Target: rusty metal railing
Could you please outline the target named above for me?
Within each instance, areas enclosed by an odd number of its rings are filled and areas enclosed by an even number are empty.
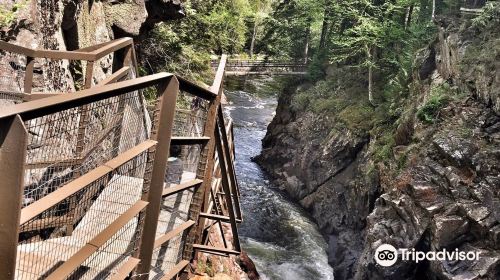
[[[60,94],[2,108],[0,116],[0,224],[7,226],[0,228],[0,279],[122,279],[129,277],[136,279],[147,279],[152,276],[170,279],[182,271],[198,252],[222,254],[239,254],[240,248],[236,225],[241,219],[238,186],[234,172],[231,130],[226,129],[220,103],[225,61],[223,56],[213,85],[207,90],[184,79],[165,73],[113,83],[115,78],[110,78],[102,84],[73,94]],[[231,223],[234,248],[216,248],[208,246],[204,233],[208,220]],[[150,105],[153,109],[150,115],[145,109],[143,90],[155,93]],[[214,180],[222,186],[224,195],[217,199],[210,196]],[[211,206],[216,202],[223,207],[225,212],[219,212]]]
[[[42,93],[42,89],[48,89],[49,93],[54,92],[73,92],[78,89],[86,89],[94,85],[103,84],[123,79],[126,75],[134,79],[138,74],[133,42],[132,38],[122,38],[116,40],[72,51],[32,49],[5,42],[0,41],[0,99],[6,104],[8,100],[12,104],[35,99],[42,97],[47,97],[46,93]],[[77,77],[76,84],[72,84],[73,79],[67,79],[72,76]],[[97,80],[97,76],[104,77],[102,81]],[[73,70],[72,74],[69,69]]]

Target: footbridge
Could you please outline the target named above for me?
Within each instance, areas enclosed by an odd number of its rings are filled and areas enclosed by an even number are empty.
[[[229,59],[226,64],[226,75],[229,76],[256,75],[305,75],[307,70],[307,64],[303,62],[296,61],[280,60],[245,60]],[[215,68],[217,67],[217,61],[212,61],[212,67]]]
[[[212,86],[205,88],[174,74],[160,73],[139,78],[132,38],[125,38],[73,51],[31,49],[0,41],[0,179],[0,279],[176,279],[190,272],[192,261],[207,254],[225,257],[241,254],[237,225],[242,221],[238,183],[234,170],[234,149],[231,120],[224,116],[220,100],[225,71],[226,57],[220,59]],[[62,78],[73,75],[75,83],[69,83]],[[71,72],[75,67],[81,70]]]

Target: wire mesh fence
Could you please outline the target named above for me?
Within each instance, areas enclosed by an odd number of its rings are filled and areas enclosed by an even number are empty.
[[[23,189],[16,262],[15,279],[55,279],[53,275],[64,275],[57,279],[109,279],[127,260],[138,261],[144,252],[142,242],[154,242],[150,278],[161,277],[170,271],[185,255],[188,231],[198,218],[192,216],[192,206],[199,208],[203,202],[203,196],[198,195],[208,160],[208,153],[207,124],[216,124],[208,119],[214,104],[210,96],[195,87],[188,90],[198,95],[177,91],[167,73],[133,83],[124,83],[124,88],[135,89],[142,83],[142,90],[115,92],[107,96],[97,88],[91,98],[76,97],[83,102],[68,103],[56,113],[53,107],[21,116],[27,131],[27,143],[26,158],[17,178],[23,174]],[[78,88],[53,76],[73,75],[71,67],[58,60],[35,58],[34,73],[57,84],[51,87],[34,80],[33,86],[40,85],[43,89],[66,91]],[[109,54],[92,64],[98,78],[93,77],[93,86],[109,78],[115,63]],[[161,190],[157,187],[164,187],[158,220],[150,221],[149,208],[145,208],[144,199],[158,206],[158,201],[150,195]],[[19,86],[18,92],[0,91],[0,100],[16,103],[24,101],[23,88]],[[166,173],[160,175],[165,158],[157,161],[158,151],[167,151],[166,140],[184,144],[170,146]],[[131,71],[111,81],[135,78],[136,74],[131,60]],[[151,184],[153,173],[164,177],[163,182]],[[174,118],[164,112],[173,112],[175,95],[178,95]],[[44,73],[43,67],[53,67],[54,73]],[[166,100],[161,94],[168,82],[165,93],[172,94]],[[153,93],[147,104],[143,92]],[[137,212],[130,213],[140,202],[144,204]],[[172,124],[172,136],[181,138],[173,139],[164,136],[169,135]],[[81,63],[82,74],[89,65]],[[25,71],[22,67],[15,68],[8,64],[15,71]],[[171,236],[159,245],[158,241],[166,236]],[[27,62],[17,58],[18,65]],[[183,188],[172,192],[168,188]],[[155,222],[156,230],[148,225]],[[154,239],[141,237],[154,235]],[[159,124],[168,120],[169,125]],[[78,262],[67,260],[80,258]],[[69,269],[71,273],[60,273]],[[42,109],[34,106],[33,111]],[[157,80],[156,86],[150,86]]]
[[[163,199],[157,228],[156,239],[167,233],[175,229],[188,220],[188,213],[193,193],[193,190],[186,190]],[[185,241],[184,233],[179,233],[174,237],[155,249],[153,252],[151,272],[152,273],[150,279],[161,279],[161,277],[176,265],[181,259]]]
[[[10,92],[0,91],[0,108],[8,106],[17,104],[22,103],[24,98],[24,94],[15,92]]]
[[[76,269],[73,272],[68,279],[87,279],[91,280],[96,279],[107,279],[117,273],[117,271],[138,249],[140,232],[141,228],[137,225],[143,223],[144,215],[137,215],[131,220],[98,250]]]
[[[55,270],[122,215],[140,199],[144,191],[144,180],[147,170],[147,150],[127,162],[111,173],[101,177],[87,185],[77,192],[44,211],[34,218],[22,225],[23,231],[20,236],[18,251],[16,279],[37,279],[45,277]],[[137,250],[137,243],[141,230],[141,215],[136,215],[77,269],[73,272],[75,279],[106,279],[106,275],[113,272],[128,257]],[[71,228],[71,235],[67,234]]]
[[[133,91],[119,96],[108,98],[103,100],[34,119],[26,122],[26,127],[29,134],[28,141],[27,161],[25,171],[25,184],[23,202],[25,206],[31,204],[62,186],[75,178],[84,174],[130,148],[149,138],[151,122],[144,106],[142,94],[138,91]]]
[[[179,93],[176,109],[176,116],[174,120],[173,136],[196,137],[199,137],[204,135],[205,124],[207,119],[208,110],[209,106],[209,102],[183,91]]]
[[[76,92],[75,83],[79,80],[73,81],[72,74],[70,71],[70,61],[66,60],[42,58],[34,58],[32,91],[41,93],[46,92]]]
[[[83,50],[76,50],[76,52],[63,51],[58,55],[53,54],[59,51],[47,51],[24,48],[10,43],[2,42],[2,46],[0,46],[0,91],[8,92],[23,93],[73,92],[83,89],[87,87],[96,85],[112,75],[119,67],[126,66],[130,67],[134,79],[137,75],[134,62],[130,59],[126,61],[124,52],[128,51],[133,45],[131,39],[123,38],[114,41],[123,41],[122,47],[117,49],[113,47],[113,42],[109,42],[108,45],[103,45],[99,48],[91,47],[87,51]],[[85,81],[88,67],[91,67],[90,76],[91,81]],[[101,50],[98,56],[91,56],[93,51]],[[27,67],[29,62],[32,62],[32,68]],[[86,58],[82,57],[82,54],[87,54]]]

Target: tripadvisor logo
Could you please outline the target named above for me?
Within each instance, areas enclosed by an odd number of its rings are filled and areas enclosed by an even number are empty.
[[[393,246],[389,244],[382,244],[376,249],[375,254],[375,261],[380,265],[386,267],[391,266],[395,264],[398,258],[398,253],[397,249]]]
[[[457,249],[450,251],[444,249],[440,251],[431,251],[427,252],[417,251],[413,248],[411,249],[403,248],[397,249],[393,246],[389,244],[382,244],[376,249],[374,257],[376,263],[382,266],[387,267],[391,266],[395,264],[399,258],[404,261],[413,261],[417,263],[424,260],[431,260],[429,261],[438,260],[459,261],[468,260],[470,261],[479,260],[480,252],[476,252],[470,251],[468,252],[460,251]]]

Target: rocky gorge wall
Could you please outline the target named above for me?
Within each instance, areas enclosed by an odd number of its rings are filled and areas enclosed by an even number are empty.
[[[98,44],[129,35],[136,39],[142,36],[147,36],[147,31],[154,27],[154,23],[180,18],[184,16],[183,0],[136,0],[132,1],[124,0],[94,1],[72,0],[24,0],[20,1],[5,1],[1,3],[2,12],[0,18],[0,39],[11,43],[30,48],[57,50],[74,50]],[[76,66],[67,61],[43,60],[35,63],[34,78],[34,90],[39,92],[52,91],[74,91],[82,86],[76,81],[85,70],[85,64]],[[100,80],[105,76],[111,73],[113,64],[113,57],[110,56],[100,60],[95,70],[94,80]]]
[[[337,280],[344,279],[498,279],[500,275],[500,168],[499,68],[498,27],[464,28],[453,22],[440,22],[436,41],[416,55],[416,64],[409,98],[401,104],[401,116],[395,121],[398,127],[388,135],[395,144],[391,147],[389,161],[378,161],[375,155],[380,152],[379,135],[368,132],[362,133],[343,124],[342,114],[333,116],[294,108],[294,98],[312,85],[291,86],[281,94],[276,114],[263,141],[263,153],[255,159],[273,178],[275,183],[309,211],[328,240],[328,254]],[[385,268],[375,264],[373,257],[376,247],[386,242],[398,248],[415,248],[422,251],[452,250],[479,251],[481,256],[478,261],[426,261],[418,263],[400,260],[393,266]],[[436,121],[431,124],[419,120],[418,112],[445,83],[445,95],[451,95],[451,101],[439,110]],[[343,93],[356,92],[355,88],[365,84],[356,74],[337,76],[340,72],[335,70],[326,79],[332,80]],[[369,122],[368,118],[360,117],[357,122]],[[351,99],[361,99],[353,93]]]

